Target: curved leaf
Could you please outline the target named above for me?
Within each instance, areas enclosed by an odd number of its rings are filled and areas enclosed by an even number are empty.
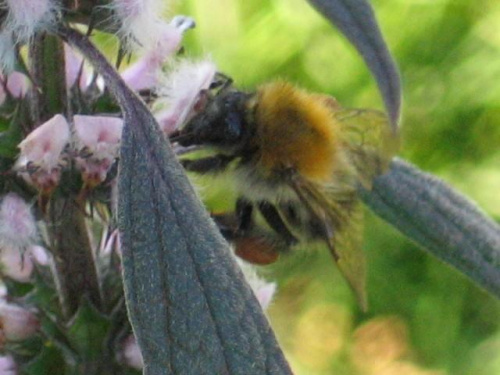
[[[372,7],[367,0],[308,0],[317,10],[338,28],[357,49],[362,56],[377,81],[380,90],[392,125],[393,131],[397,130],[400,115],[401,99],[401,86],[400,77],[397,66],[390,54],[377,23]]]
[[[500,297],[500,226],[485,215],[469,200],[431,174],[425,173],[408,163],[395,159],[392,163],[389,172],[375,179],[372,191],[361,190],[361,195],[366,204],[376,213],[410,238],[437,257],[464,273],[488,291]]]

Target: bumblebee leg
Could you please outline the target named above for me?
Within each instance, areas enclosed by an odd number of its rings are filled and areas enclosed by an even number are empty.
[[[249,201],[243,198],[239,198],[236,203],[236,213],[238,220],[238,231],[243,232],[248,231],[253,225],[253,204]]]
[[[188,171],[194,172],[202,174],[207,173],[217,173],[223,171],[234,158],[235,157],[218,154],[218,155],[197,159],[189,160],[191,159],[184,159],[180,161],[182,166]]]
[[[267,202],[263,201],[258,203],[258,208],[262,215],[265,220],[269,225],[285,242],[287,246],[291,246],[298,243],[298,239],[291,233],[287,226],[284,222],[275,206]]]

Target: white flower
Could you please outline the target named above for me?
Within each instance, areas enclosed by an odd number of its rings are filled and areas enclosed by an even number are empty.
[[[159,30],[163,22],[162,17],[167,6],[167,1],[163,0],[114,0],[110,5],[116,17],[116,21],[120,28],[118,34],[126,43],[128,47],[135,46],[139,46],[149,50],[151,37],[159,34]]]
[[[161,23],[158,27],[157,33],[153,36],[149,37],[148,47],[141,48],[143,56],[136,62],[129,67],[121,74],[126,83],[133,89],[138,91],[140,90],[154,88],[158,83],[162,67],[168,57],[175,53],[178,49],[180,45],[184,31],[191,27],[194,23],[191,18],[178,16],[170,23]]]
[[[119,118],[99,116],[92,116],[74,115],[75,135],[75,148],[77,152],[75,160],[77,167],[82,171],[82,175],[84,180],[88,186],[93,187],[104,181],[108,171],[118,154],[123,124],[123,120]]]
[[[49,28],[54,21],[57,9],[59,5],[57,1],[51,0],[2,0],[3,7],[7,6],[7,14],[2,26],[0,42],[0,62],[1,68],[5,71],[10,72],[13,67],[15,59],[15,51],[14,46],[20,44],[25,43],[38,31]]]
[[[27,181],[39,189],[43,192],[49,192],[56,187],[59,181],[61,169],[64,164],[62,156],[62,152],[69,141],[70,135],[69,125],[66,120],[62,115],[58,114],[34,130],[19,144],[20,154],[16,163],[15,168]]]
[[[199,100],[204,90],[208,89],[213,80],[216,73],[216,67],[214,63],[208,60],[194,62],[182,59],[162,81],[158,90],[159,98],[158,103],[162,106],[166,108],[155,116],[162,130],[168,134],[187,121],[193,114],[195,107]]]

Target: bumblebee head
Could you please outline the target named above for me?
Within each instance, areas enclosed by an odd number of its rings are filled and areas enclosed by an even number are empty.
[[[171,139],[177,142],[182,146],[202,145],[213,146],[222,149],[237,149],[243,147],[247,139],[248,133],[248,124],[246,120],[246,102],[250,96],[249,94],[233,90],[225,90],[220,92],[214,97],[208,100],[204,109],[196,115]]]

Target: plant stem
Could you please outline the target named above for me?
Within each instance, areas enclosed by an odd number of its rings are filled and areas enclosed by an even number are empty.
[[[99,310],[101,303],[101,295],[94,258],[85,221],[85,215],[81,206],[71,198],[64,198],[56,197],[49,202],[48,215],[49,235],[51,243],[51,249],[54,256],[56,271],[55,275],[59,291],[59,296],[64,314],[68,319],[75,313],[82,298],[87,297]]]

